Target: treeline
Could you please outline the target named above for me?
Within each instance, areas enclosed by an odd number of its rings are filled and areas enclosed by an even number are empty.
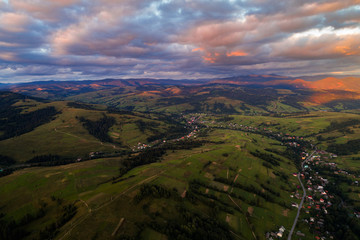
[[[223,116],[216,119],[216,121],[221,122],[226,122],[234,120],[234,117],[232,117],[228,115],[224,116]]]
[[[0,177],[6,176],[11,174],[11,172],[12,174],[14,170],[12,169],[0,169]]]
[[[130,156],[122,161],[122,165],[123,165],[119,170],[119,177],[121,177],[126,173],[132,169],[138,166],[149,164],[158,161],[163,154],[165,154],[165,149],[161,148],[153,148],[151,149],[147,149],[142,152],[138,153],[140,154]]]
[[[277,203],[273,197],[265,192],[262,192],[261,189],[257,188],[254,186],[250,184],[251,185],[244,185],[240,183],[236,182],[234,183],[230,180],[222,177],[218,177],[213,180],[219,182],[220,182],[243,190],[248,192],[253,193],[263,198],[267,201],[275,203]]]
[[[108,106],[107,108],[107,112],[110,114],[128,115],[135,115],[134,112],[126,110],[121,110],[111,106]]]
[[[17,93],[6,91],[0,91],[0,112],[7,109],[13,105],[15,103],[19,101],[23,101],[23,102],[28,99],[34,100],[38,102],[44,102],[42,103],[49,102],[49,101],[44,99],[33,97],[28,96]]]
[[[279,161],[283,161],[280,158],[276,157],[272,154],[268,154],[260,152],[261,151],[256,150],[255,152],[250,152],[253,156],[257,157],[265,161],[274,166],[280,166],[280,165]]]
[[[188,204],[184,205],[184,201],[190,200],[187,196],[183,200],[179,195],[177,189],[169,189],[163,186],[152,184],[145,184],[141,186],[140,191],[135,197],[136,203],[140,203],[141,200],[147,197],[154,198],[163,198],[173,200],[176,204],[174,213],[170,219],[167,218],[167,222],[162,220],[164,219],[160,210],[153,213],[148,212],[149,203],[145,203],[143,206],[144,211],[148,213],[152,220],[151,221],[137,224],[140,233],[148,227],[173,239],[179,239],[183,240],[188,239],[233,239],[228,227],[226,224],[220,222],[216,216],[211,213],[219,214],[218,204],[214,203],[209,200],[211,207],[209,207],[210,215],[197,213],[184,206],[188,206],[192,209]],[[123,239],[135,239],[137,238],[125,237]],[[190,195],[191,190],[189,190]]]
[[[193,201],[199,200],[205,203],[203,198],[202,200],[199,195],[204,198],[213,200],[210,205],[211,207],[215,204],[218,209],[222,211],[227,212],[232,214],[234,206],[226,203],[216,196],[211,194],[207,194],[199,190],[200,186],[219,192],[230,195],[230,196],[238,199],[250,205],[255,206],[261,207],[261,203],[259,198],[255,201],[254,199],[250,199],[246,198],[241,195],[234,192],[228,192],[222,189],[220,189],[212,185],[206,184],[205,182],[195,179],[189,182],[189,190],[186,197]],[[252,185],[243,185],[239,183],[234,183],[230,180],[222,177],[218,177],[213,180],[221,183],[241,189],[248,192],[253,193],[261,197],[265,200],[279,205],[284,207],[288,207],[285,202],[277,201],[272,195],[279,197],[280,193],[277,192],[269,187],[261,185],[262,187],[270,193],[262,192],[262,190]]]
[[[287,182],[287,181],[289,177],[288,175],[282,172],[274,171],[273,170],[273,174],[279,177],[281,177],[279,178],[285,182]]]
[[[213,142],[202,140],[198,140],[188,139],[186,140],[182,140],[174,142],[169,142],[163,145],[163,149],[164,148],[168,150],[175,150],[186,149],[190,150],[190,149],[199,147],[206,143],[215,143]]]
[[[113,183],[117,183],[119,178],[120,178],[129,171],[134,168],[139,166],[148,164],[156,162],[160,160],[162,156],[166,153],[166,150],[193,149],[191,148],[202,146],[205,141],[186,140],[182,141],[174,142],[164,144],[160,147],[148,148],[142,151],[137,154],[130,155],[122,161],[122,166],[119,170],[119,176],[113,179]]]
[[[178,138],[184,135],[184,130],[186,131],[182,125],[176,125],[174,126],[170,126],[167,130],[166,132],[161,133],[153,129],[152,130],[156,132],[154,135],[148,137],[146,141],[150,142],[161,139],[173,139]]]
[[[67,105],[69,107],[82,109],[89,110],[100,110],[98,109],[92,105],[84,103],[74,102],[68,102]]]
[[[210,240],[217,240],[221,239],[224,240],[233,239],[231,234],[227,225],[221,222],[216,218],[204,215],[199,214],[188,210],[188,209],[181,205],[176,208],[178,216],[168,221],[151,221],[149,224],[151,228],[157,231],[166,235],[172,239],[179,240],[201,240],[205,239]]]
[[[42,155],[36,156],[26,161],[26,163],[34,163],[51,162],[56,162],[60,160],[62,158],[58,155],[54,155],[48,154],[50,155]]]
[[[0,153],[0,166],[9,166],[16,163],[16,161],[12,158],[8,156],[2,155]]]
[[[79,118],[80,122],[82,122],[84,127],[88,130],[89,133],[98,139],[103,142],[113,142],[112,138],[108,135],[109,130],[116,122],[114,117],[109,117],[104,114],[102,118],[96,121],[89,120],[82,117]]]
[[[343,130],[347,127],[352,126],[359,124],[360,124],[360,120],[358,119],[351,119],[344,121],[340,122],[336,121],[332,121],[329,126],[327,126],[324,130],[320,131],[320,133],[324,133],[333,131],[338,130]]]
[[[77,207],[73,204],[69,204],[62,207],[62,214],[53,222],[45,227],[46,228],[41,231],[40,230],[39,237],[41,239],[54,239],[55,237],[59,232],[60,228],[73,218],[77,212]]]
[[[356,140],[351,140],[346,143],[342,144],[332,144],[328,146],[327,151],[330,152],[334,153],[338,155],[346,155],[355,154],[359,152],[360,150],[360,139],[354,139]]]
[[[53,105],[48,107],[44,108],[27,113],[22,114],[21,109],[12,107],[0,112],[0,130],[4,133],[0,136],[0,140],[7,139],[16,136],[18,136],[31,131],[37,127],[53,120],[54,116],[59,113]]]
[[[186,197],[189,200],[194,204],[197,200],[207,205],[212,209],[214,209],[213,215],[217,215],[216,214],[219,210],[232,214],[234,213],[233,208],[234,206],[227,203],[223,201],[216,196],[211,194],[206,194],[205,192],[201,191],[200,192],[200,187],[211,189],[215,191],[220,192],[227,194],[228,194],[227,192],[214,186],[205,183],[197,179],[195,179],[189,182],[189,188]],[[235,193],[229,193],[232,196],[238,198],[238,196],[235,196]],[[243,200],[241,197],[239,199]]]
[[[154,127],[158,127],[160,124],[156,122],[150,121],[144,121],[140,119],[136,120],[135,123],[136,125],[142,133],[144,133],[146,129],[153,131],[154,129]]]
[[[180,199],[179,194],[176,188],[170,190],[162,186],[153,184],[145,184],[141,186],[140,189],[139,193],[134,197],[134,201],[137,203],[138,203],[143,199],[147,197],[160,198],[171,198]]]
[[[76,160],[72,158],[68,158],[62,157],[58,155],[54,155],[48,154],[50,155],[39,155],[32,158],[26,161],[27,164],[30,164],[30,166],[44,166],[46,167],[51,166],[55,166],[64,165],[76,162]]]
[[[4,240],[23,239],[31,233],[29,232],[24,229],[24,226],[31,223],[32,222],[45,216],[46,212],[46,204],[43,203],[39,209],[34,213],[28,213],[23,216],[20,220],[16,221],[12,220],[6,220],[6,215],[2,213],[0,213],[0,239]]]

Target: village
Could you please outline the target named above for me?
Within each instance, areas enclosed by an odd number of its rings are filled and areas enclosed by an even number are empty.
[[[291,205],[292,208],[300,209],[299,214],[299,219],[294,220],[295,228],[294,234],[283,226],[279,226],[276,230],[265,234],[266,239],[272,240],[277,239],[281,239],[286,235],[290,240],[292,235],[297,239],[315,239],[320,240],[331,239],[335,239],[334,232],[328,230],[329,225],[324,216],[333,214],[333,204],[339,205],[339,201],[341,206],[336,206],[344,208],[344,203],[340,196],[333,192],[331,186],[334,184],[331,176],[341,176],[347,179],[353,179],[351,184],[357,186],[360,179],[360,176],[339,168],[333,160],[337,158],[336,154],[330,153],[316,148],[316,146],[310,143],[300,136],[293,136],[287,133],[275,132],[270,129],[263,127],[256,127],[233,123],[216,122],[215,120],[208,121],[201,119],[207,114],[200,113],[191,115],[182,115],[186,122],[186,126],[184,130],[191,131],[179,138],[166,140],[160,139],[147,144],[139,143],[131,149],[134,151],[141,151],[147,148],[158,146],[167,142],[180,141],[191,138],[195,138],[201,127],[210,128],[229,129],[258,134],[266,136],[280,141],[282,145],[303,150],[300,155],[301,163],[301,171],[298,173],[293,173],[293,177],[299,177],[301,184],[304,183],[305,195],[303,192],[300,185],[297,186],[297,190],[288,196],[294,199]],[[296,225],[300,222],[306,224],[311,235],[308,236],[300,230],[296,230]],[[350,215],[354,218],[360,218],[360,211],[353,210]],[[325,170],[330,177],[324,176],[318,171]]]
[[[327,217],[337,213],[341,211],[350,218],[360,218],[360,211],[346,206],[338,189],[335,192],[333,186],[338,183],[333,181],[338,178],[350,185],[359,186],[360,174],[351,173],[338,167],[337,163],[333,160],[337,158],[337,155],[323,150],[317,149],[316,146],[305,140],[304,137],[291,135],[286,133],[276,132],[264,127],[255,127],[229,122],[231,123],[218,122],[214,120],[208,121],[202,120],[198,122],[206,127],[236,130],[264,135],[271,138],[281,141],[283,146],[285,145],[303,150],[300,155],[301,163],[301,171],[298,173],[293,173],[294,178],[299,176],[300,184],[304,183],[304,191],[303,193],[299,184],[297,190],[288,197],[295,199],[290,207],[299,209],[300,216],[299,221],[307,225],[311,236],[308,236],[300,230],[295,230],[294,234],[297,239],[315,239],[319,240],[332,239],[336,239],[334,232],[335,227],[331,225],[334,223],[326,222]],[[284,226],[279,226],[277,230],[265,234],[266,239],[273,240],[282,238],[286,235],[291,240],[292,232],[288,233]],[[296,229],[297,219],[294,224]],[[198,114],[198,116],[205,116],[202,114]],[[301,200],[301,205],[297,202]],[[326,173],[326,176],[321,174]]]

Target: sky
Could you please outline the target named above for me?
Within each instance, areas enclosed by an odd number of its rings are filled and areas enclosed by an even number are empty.
[[[276,74],[288,76],[317,75],[323,74],[352,75],[360,75],[360,0],[323,1],[291,0],[166,0],[157,1],[143,0],[0,0],[0,82],[23,82],[43,80],[75,80],[113,78],[164,78],[179,79],[212,78],[254,74]]]

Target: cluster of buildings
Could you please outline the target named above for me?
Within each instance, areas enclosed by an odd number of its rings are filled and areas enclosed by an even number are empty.
[[[179,141],[191,138],[196,138],[197,133],[199,132],[199,128],[197,125],[198,122],[201,117],[201,115],[199,116],[193,116],[186,120],[187,124],[187,126],[191,128],[193,130],[184,136],[174,139],[167,139],[169,140],[159,139],[154,141],[148,144],[144,143],[138,142],[138,144],[132,147],[132,151],[141,151],[147,149],[145,148],[150,148],[157,145],[166,143],[167,142],[172,142]]]
[[[267,232],[265,235],[266,239],[271,240],[277,239],[278,238],[282,238],[285,231],[286,230],[284,226],[281,226],[278,230],[277,232]]]
[[[301,207],[306,214],[302,221],[308,224],[309,228],[313,230],[315,239],[321,240],[326,239],[334,239],[333,233],[327,231],[325,227],[326,223],[324,219],[326,215],[331,214],[331,208],[335,200],[335,195],[327,190],[329,185],[332,184],[329,179],[322,176],[316,169],[322,168],[326,168],[327,172],[336,175],[345,175],[349,179],[354,178],[352,185],[359,185],[358,179],[360,176],[357,176],[339,168],[333,159],[337,158],[336,154],[331,153],[321,150],[316,150],[311,156],[303,149],[301,156],[300,156],[303,162],[303,169],[299,176],[304,184],[307,193],[304,199],[304,203]],[[283,133],[276,133],[269,129],[253,127],[235,123],[230,123],[218,122],[211,120],[213,121],[204,121],[200,122],[208,127],[212,127],[232,129],[248,132],[252,132],[261,134],[265,134],[271,138],[274,138],[282,142],[282,144],[297,148],[305,146],[300,146],[300,143],[304,140],[303,137],[293,136]],[[285,227],[281,226],[278,231],[268,232],[266,234],[266,239],[278,239],[283,237],[285,231]],[[298,190],[292,193],[290,197],[300,200],[303,196],[300,186],[297,186]],[[296,234],[299,240],[306,235],[301,231],[297,231]],[[353,216],[360,219],[360,211],[353,210]],[[291,207],[300,208],[299,204],[294,201]],[[294,177],[298,177],[298,173],[293,173]],[[310,144],[310,146],[314,148],[314,145]]]
[[[324,228],[325,222],[323,216],[329,214],[330,208],[333,204],[335,196],[327,190],[327,185],[332,184],[328,179],[323,177],[315,170],[319,167],[324,168],[331,172],[335,175],[342,174],[347,175],[351,177],[349,173],[346,171],[339,169],[336,163],[328,161],[337,157],[336,155],[322,150],[318,150],[315,154],[306,160],[301,176],[306,186],[307,194],[305,199],[306,201],[304,205],[305,211],[308,214],[313,214],[309,218],[305,218],[303,221],[307,223],[314,231],[316,235],[315,238],[320,240],[323,239],[334,239],[334,236]],[[354,214],[357,218],[356,212]],[[356,176],[351,176],[354,178]],[[360,213],[358,217],[360,218]]]

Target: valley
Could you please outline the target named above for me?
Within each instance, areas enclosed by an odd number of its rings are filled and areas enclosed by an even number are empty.
[[[305,104],[304,96],[311,91],[279,88],[246,88],[219,84],[209,85],[179,86],[147,83],[143,86],[123,86],[60,97],[58,90],[53,93],[56,99],[43,99],[30,92],[26,95],[7,91],[1,92],[0,173],[0,203],[1,239],[230,239],[355,239],[359,235],[360,199],[358,160],[360,155],[357,145],[360,133],[360,117],[356,106],[347,108],[346,99],[339,105]]]
[[[153,1],[75,0],[0,0],[0,240],[360,240],[360,0],[283,1],[205,0],[184,1],[162,0]]]

